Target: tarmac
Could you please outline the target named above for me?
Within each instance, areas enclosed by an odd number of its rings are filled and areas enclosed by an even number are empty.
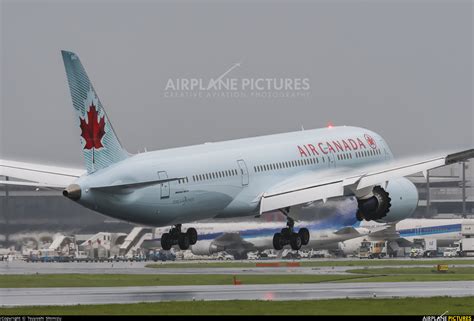
[[[62,263],[29,263],[22,261],[15,261],[11,262],[0,262],[0,275],[3,274],[270,274],[285,274],[289,273],[308,274],[346,274],[345,270],[355,267],[254,267],[246,267],[236,268],[232,267],[214,268],[207,267],[189,268],[148,268],[144,266],[155,262],[118,262],[110,263],[106,262],[98,263],[80,263],[76,262]],[[167,263],[162,263],[166,266]]]
[[[134,303],[143,302],[218,300],[305,300],[343,298],[389,298],[412,297],[451,296],[474,296],[474,281],[463,281],[449,282],[439,281],[437,282],[401,282],[359,283],[332,283],[296,284],[239,285],[167,286],[113,287],[45,288],[26,288],[0,289],[0,305],[7,306],[69,305],[88,304]]]
[[[157,263],[166,266],[161,268],[148,268],[144,266],[155,262],[121,262],[107,263],[109,262],[95,263],[91,262],[47,263],[29,263],[22,261],[13,261],[11,262],[0,262],[0,275],[5,274],[313,274],[317,275],[344,274],[348,274],[347,270],[364,268],[364,266],[332,266],[310,267],[259,267],[253,266],[247,267],[230,267],[216,268],[212,267],[166,268],[167,263]],[[395,268],[399,267],[403,268],[412,267],[433,267],[433,264],[427,265],[421,261],[416,265],[405,265],[395,266],[391,265],[381,266],[371,266],[367,268],[379,268],[388,267]],[[473,265],[461,265],[467,267],[472,267]]]

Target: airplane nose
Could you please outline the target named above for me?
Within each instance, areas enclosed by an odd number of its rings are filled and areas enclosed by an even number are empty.
[[[79,185],[75,184],[72,184],[67,187],[67,188],[63,190],[63,196],[75,201],[79,200],[81,197],[81,188]]]

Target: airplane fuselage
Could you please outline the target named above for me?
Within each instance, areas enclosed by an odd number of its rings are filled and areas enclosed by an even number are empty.
[[[365,129],[346,126],[302,131],[197,145],[138,154],[104,169],[80,178],[77,182],[83,190],[79,203],[101,213],[124,220],[155,226],[163,226],[211,218],[239,217],[259,214],[259,196],[269,188],[289,177],[315,171],[325,175],[337,168],[354,167],[392,159],[392,154],[386,142],[377,134]],[[98,190],[92,187],[145,182],[160,179],[174,179],[171,181],[139,189],[120,190],[120,193]]]

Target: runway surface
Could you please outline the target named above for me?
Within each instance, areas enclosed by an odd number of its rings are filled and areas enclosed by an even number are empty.
[[[236,268],[232,267],[214,268],[207,267],[197,268],[148,268],[144,266],[151,262],[127,262],[105,263],[78,263],[74,262],[68,263],[28,263],[19,261],[17,262],[0,262],[0,274],[68,274],[72,273],[85,274],[270,274],[285,274],[289,273],[308,274],[346,274],[345,270],[349,269],[354,267],[254,267],[244,267]]]
[[[151,263],[147,262],[84,263],[71,262],[69,263],[29,263],[21,261],[15,261],[11,262],[0,262],[0,274],[86,274],[320,274],[347,274],[346,270],[353,269],[364,268],[365,267],[351,266],[306,267],[243,267],[237,268],[233,267],[213,268],[204,266],[200,268],[148,268],[144,266]],[[424,265],[422,260],[420,264],[407,266],[372,266],[367,268],[378,268],[389,267],[393,268],[402,267],[433,267],[433,265]],[[459,265],[466,267],[471,267],[474,265]]]
[[[302,300],[340,298],[371,298],[375,296],[379,298],[406,297],[455,296],[474,296],[474,281],[458,281],[456,282],[436,282],[346,283],[292,284],[242,285],[170,286],[86,288],[70,288],[0,289],[0,305],[7,306],[52,305],[101,304],[173,301],[212,300]]]

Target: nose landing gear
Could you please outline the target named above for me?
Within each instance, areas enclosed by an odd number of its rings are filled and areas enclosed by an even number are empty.
[[[190,245],[194,245],[197,241],[197,232],[195,228],[188,228],[186,232],[183,233],[181,230],[181,224],[177,224],[175,227],[171,228],[168,233],[164,233],[161,237],[161,245],[164,250],[170,250],[172,246],[178,244],[180,249],[184,250],[188,249]]]
[[[294,232],[294,220],[287,215],[287,212],[282,211],[287,218],[287,227],[282,229],[280,233],[275,233],[273,239],[273,246],[275,250],[281,250],[284,246],[289,244],[292,250],[299,250],[302,245],[308,245],[310,237],[309,230],[306,228],[300,228],[298,232]]]

